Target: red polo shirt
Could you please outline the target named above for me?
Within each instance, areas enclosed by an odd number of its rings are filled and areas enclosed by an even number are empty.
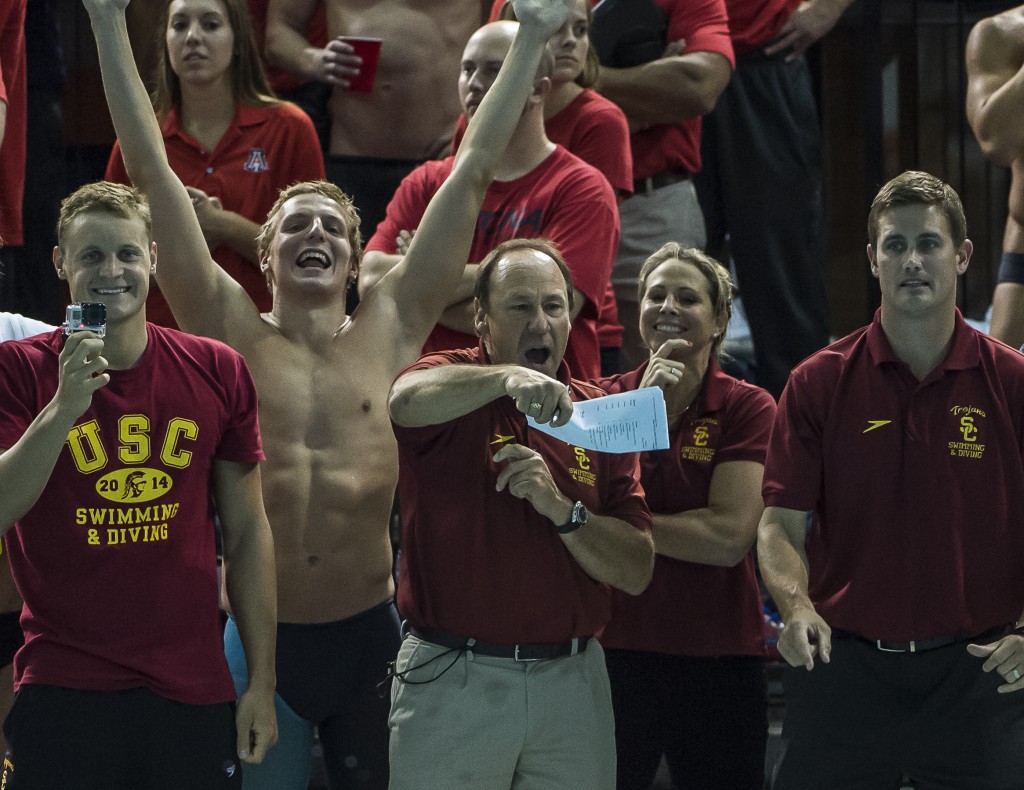
[[[801,0],[725,0],[729,18],[729,24],[733,45],[737,55],[764,47],[774,38],[785,23],[800,4]]]
[[[760,596],[752,551],[736,567],[722,567],[679,560],[657,554],[652,582],[639,597],[613,591],[613,616],[600,641],[607,647],[694,656],[765,655]],[[651,513],[673,514],[707,507],[711,479],[718,464],[734,461],[763,462],[776,408],[769,392],[726,375],[712,361],[697,399],[685,412],[671,433],[670,449],[641,453],[641,481]],[[648,366],[646,361],[638,370],[594,382],[610,394],[638,389]]]
[[[872,323],[810,357],[793,371],[782,397],[767,456],[763,490],[766,505],[816,512],[807,544],[810,600],[828,623],[874,639],[906,640],[923,639],[962,631],[978,632],[1017,620],[1024,602],[1024,460],[1024,355],[968,327],[958,312],[951,348],[943,362],[920,383],[893,351],[880,324],[880,310]]]
[[[558,489],[570,499],[582,501],[591,512],[621,519],[640,530],[650,531],[650,517],[637,477],[636,454],[606,454],[574,447],[529,427],[511,398],[502,397],[448,423],[417,428],[394,427],[400,458],[399,494],[402,504],[402,551],[397,602],[402,615],[415,627],[440,629],[485,641],[502,644],[556,641],[598,633],[610,616],[611,588],[590,578],[572,557],[548,518],[540,515],[528,501],[495,490],[496,479],[503,465],[491,459],[506,443],[519,443],[542,454]],[[482,348],[427,355],[404,372],[452,364],[475,365],[490,364]],[[574,402],[604,395],[598,388],[570,378],[565,362],[558,371]]]
[[[607,180],[595,169],[560,146],[531,172],[511,181],[494,181],[488,189],[476,225],[468,262],[478,263],[500,243],[513,238],[546,238],[556,244],[572,274],[573,285],[586,296],[586,302],[573,323],[565,358],[571,370],[585,379],[600,376],[600,356],[597,327],[599,307],[604,304],[619,236],[618,204]],[[426,162],[403,179],[373,237],[366,243],[366,249],[394,254],[400,230],[416,230],[431,199],[451,172],[453,156],[441,161]],[[434,328],[423,349],[425,353],[477,346],[479,338],[438,325]]]

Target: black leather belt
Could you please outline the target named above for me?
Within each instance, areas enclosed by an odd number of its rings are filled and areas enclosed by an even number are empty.
[[[998,626],[980,633],[972,633],[964,631],[953,634],[943,635],[923,640],[898,641],[888,640],[872,640],[853,632],[842,629],[832,629],[832,638],[847,639],[855,639],[864,642],[882,652],[903,653],[920,653],[970,641],[983,641],[1006,635],[1012,630],[1012,626]]]
[[[483,642],[437,629],[421,629],[409,627],[408,631],[415,637],[450,649],[463,650],[487,656],[512,659],[518,661],[532,661],[545,660],[575,655],[585,651],[590,637],[583,636],[556,642],[505,645]]]
[[[660,188],[683,181],[689,180],[691,176],[688,172],[668,169],[648,177],[634,180],[634,194],[648,194]]]

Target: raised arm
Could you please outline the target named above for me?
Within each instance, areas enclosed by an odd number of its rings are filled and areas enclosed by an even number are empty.
[[[277,730],[274,697],[276,684],[275,663],[276,626],[276,579],[271,532],[263,506],[259,465],[215,460],[213,467],[214,496],[224,539],[224,569],[229,601],[238,626],[249,672],[248,688],[239,700],[236,710],[239,756],[247,762],[259,763],[277,739]]]
[[[1011,30],[1004,30],[997,19],[989,18],[981,21],[973,28],[968,38],[966,52],[968,78],[966,104],[967,118],[985,155],[998,165],[1009,166],[1024,150],[1024,35],[1024,24],[1017,27],[1021,39],[1014,41]]]
[[[259,320],[254,307],[242,288],[212,260],[188,193],[168,163],[159,126],[133,59],[125,19],[126,0],[83,0],[89,13],[97,46],[105,92],[127,171],[132,181],[147,197],[151,207],[154,239],[159,249],[158,281],[180,325],[188,331],[224,339],[228,324],[238,320]]]
[[[778,507],[766,507],[759,526],[757,546],[760,569],[765,585],[779,609],[784,626],[778,645],[782,657],[792,666],[805,666],[809,671],[813,668],[815,655],[826,663],[830,660],[831,642],[831,629],[816,611],[808,595],[808,563],[804,544],[808,516],[806,512]]]
[[[548,39],[562,24],[572,4],[571,0],[516,0],[516,9],[520,24],[514,40],[497,77],[475,114],[459,151],[451,174],[429,203],[405,258],[384,277],[368,295],[368,302],[375,298],[392,300],[403,320],[402,339],[409,348],[418,349],[427,337],[462,277],[469,253],[477,218],[495,168],[511,137],[529,96]]]

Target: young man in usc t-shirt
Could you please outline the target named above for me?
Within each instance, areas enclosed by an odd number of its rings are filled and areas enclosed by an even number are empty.
[[[12,574],[25,603],[22,614],[25,644],[15,658],[16,703],[5,725],[12,756],[5,768],[5,782],[15,774],[20,787],[239,787],[239,759],[258,762],[277,737],[273,704],[275,592],[271,539],[262,503],[258,462],[263,458],[257,421],[255,389],[242,358],[226,346],[146,323],[144,307],[157,250],[150,240],[149,208],[133,189],[101,182],[81,188],[63,203],[54,263],[75,299],[106,303],[107,334],[54,332],[0,345],[0,449],[0,510]],[[229,588],[256,678],[233,711],[234,689],[222,649],[211,495],[220,518]]]

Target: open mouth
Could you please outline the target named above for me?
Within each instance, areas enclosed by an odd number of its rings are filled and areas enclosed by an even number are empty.
[[[297,263],[300,268],[325,269],[329,268],[330,264],[330,260],[325,253],[317,251],[309,251],[302,254],[298,260]]]
[[[901,287],[906,287],[910,288],[919,287],[926,287],[929,285],[928,281],[923,280],[919,279],[911,279],[913,280],[908,280],[901,283]]]
[[[659,323],[654,326],[655,330],[664,334],[679,335],[683,333],[684,329],[676,325]]]
[[[533,365],[545,365],[551,357],[551,351],[546,348],[530,348],[525,353],[525,357],[528,362]]]
[[[94,293],[103,296],[119,295],[127,292],[130,290],[128,286],[121,286],[123,287],[99,288],[92,289]]]

